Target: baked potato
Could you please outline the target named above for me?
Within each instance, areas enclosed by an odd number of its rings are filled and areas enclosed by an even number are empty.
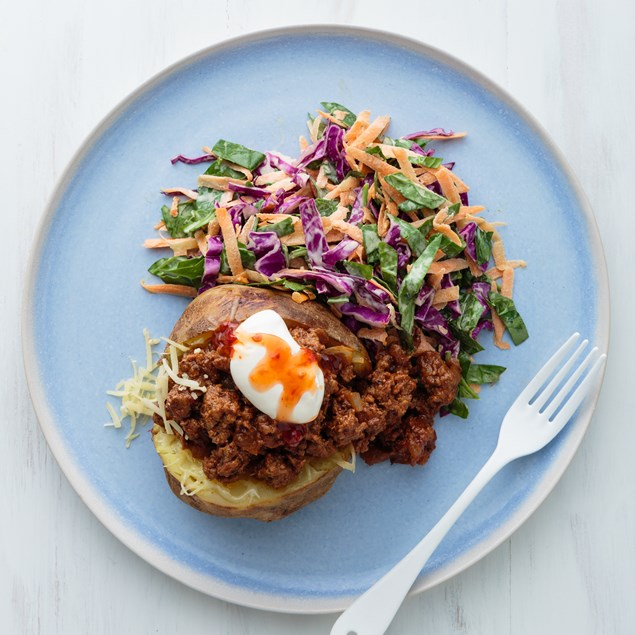
[[[344,466],[350,465],[353,455],[353,450],[338,451],[326,458],[311,457],[303,466],[295,481],[279,490],[253,478],[245,478],[229,483],[223,483],[206,477],[201,460],[195,458],[180,435],[167,432],[164,426],[155,423],[152,432],[154,445],[163,463],[169,486],[180,499],[198,510],[219,516],[232,517],[247,517],[265,521],[277,520],[286,516],[324,495],[332,485]],[[370,370],[370,359],[359,339],[324,306],[313,301],[296,303],[288,293],[268,289],[234,285],[221,285],[206,291],[191,302],[173,328],[170,339],[191,349],[203,344],[207,335],[227,321],[242,322],[254,313],[267,309],[274,309],[290,328],[297,326],[314,329],[319,335],[320,342],[326,346],[343,348],[349,351],[357,374],[362,375]]]

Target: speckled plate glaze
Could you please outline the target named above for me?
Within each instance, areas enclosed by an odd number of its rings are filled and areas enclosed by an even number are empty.
[[[78,152],[55,191],[35,241],[23,308],[24,354],[30,390],[43,431],[65,475],[92,511],[125,545],[165,573],[198,590],[235,603],[276,611],[313,613],[340,610],[396,562],[432,527],[493,451],[502,416],[519,391],[561,341],[576,329],[606,350],[608,343],[608,284],[601,243],[588,202],[560,155],[533,119],[505,93],[465,64],[420,43],[381,32],[327,26],[294,28],[253,34],[206,49],[176,64],[141,87],[107,117]],[[450,416],[437,421],[438,447],[425,469],[382,465],[342,474],[328,495],[292,516],[273,524],[208,517],[183,504],[170,493],[147,431],[126,451],[122,435],[106,427],[105,391],[130,372],[129,356],[143,357],[142,327],[165,336],[185,306],[183,299],[149,295],[138,286],[154,256],[140,246],[159,216],[160,187],[194,184],[198,166],[170,165],[169,159],[177,153],[196,155],[200,147],[223,137],[253,147],[297,154],[297,137],[304,132],[305,112],[315,110],[321,100],[344,102],[351,109],[391,115],[393,136],[436,126],[470,131],[466,140],[436,143],[439,155],[457,161],[456,171],[471,187],[471,201],[488,206],[490,218],[510,223],[503,231],[509,257],[527,259],[528,267],[517,276],[516,301],[532,335],[526,343],[503,354],[490,344],[477,360],[509,367],[497,387],[484,390],[466,422]],[[538,506],[558,480],[577,449],[591,417],[597,395],[585,404],[566,431],[542,453],[515,462],[497,476],[452,530],[419,577],[413,592],[423,591],[460,572],[505,540]]]

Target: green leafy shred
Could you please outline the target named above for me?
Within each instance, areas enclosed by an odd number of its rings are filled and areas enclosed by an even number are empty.
[[[261,232],[274,232],[280,237],[288,235],[294,233],[294,227],[293,218],[288,217],[276,223],[264,225],[256,228],[252,231]]]
[[[245,244],[240,241],[237,241],[238,249],[243,267],[253,270],[255,265],[256,257],[253,252],[249,250]],[[231,275],[232,272],[227,259],[225,247],[223,247],[221,254],[221,262],[220,273],[226,275]]]
[[[396,223],[399,227],[402,238],[405,239],[415,256],[418,257],[425,250],[427,243],[425,235],[421,230],[414,227],[409,223],[395,216],[391,216],[391,222]]]
[[[377,232],[377,224],[366,224],[362,226],[362,234],[364,247],[366,255],[366,260],[371,266],[379,261],[378,247],[381,241]]]
[[[498,365],[474,364],[472,362],[464,375],[466,381],[471,384],[491,384],[496,383],[506,368]]]
[[[383,281],[395,295],[397,292],[398,258],[397,250],[384,241],[379,243],[378,248],[381,276]]]
[[[329,216],[337,210],[338,206],[338,202],[335,200],[326,199],[322,198],[316,198],[315,202],[318,213],[322,216]]]
[[[373,276],[373,268],[370,264],[365,264],[353,261],[343,261],[342,263],[346,271],[351,275],[361,277],[369,281]]]
[[[248,148],[240,144],[220,139],[216,143],[212,149],[212,154],[219,158],[241,166],[251,171],[253,170],[265,160],[266,156],[262,153]]]
[[[409,211],[422,208],[436,209],[446,202],[445,198],[437,194],[424,186],[415,183],[403,174],[399,173],[396,173],[385,176],[386,182],[393,187],[411,203],[416,206],[400,204],[399,209],[403,211]]]
[[[494,309],[507,329],[514,344],[519,345],[528,338],[528,332],[525,324],[517,310],[512,299],[507,298],[496,292],[490,292],[488,298],[490,306]]]
[[[437,168],[443,163],[443,159],[441,157],[429,156],[418,155],[414,156],[408,156],[409,162],[415,165],[420,165],[429,168]]]
[[[235,170],[229,166],[226,162],[220,159],[213,162],[208,168],[205,172],[206,175],[211,175],[215,176],[228,177],[236,179],[240,179],[244,180],[245,176],[244,174]]]
[[[357,116],[351,111],[346,107],[336,102],[320,102],[323,109],[329,114],[333,115],[335,111],[340,111],[346,113],[343,119],[343,123],[348,127],[350,127],[356,122]]]
[[[160,278],[164,283],[182,285],[198,288],[200,287],[204,269],[204,256],[195,257],[174,256],[159,259],[149,267],[148,272]]]
[[[492,242],[493,232],[486,232],[477,227],[475,235],[475,241],[477,260],[478,264],[486,264],[490,260],[492,249]]]
[[[441,240],[441,236],[437,234],[429,243],[425,249],[412,265],[409,272],[404,278],[401,284],[398,295],[398,305],[401,316],[401,327],[406,335],[411,336],[414,323],[415,300],[419,293],[424,283],[425,277],[437,251]]]

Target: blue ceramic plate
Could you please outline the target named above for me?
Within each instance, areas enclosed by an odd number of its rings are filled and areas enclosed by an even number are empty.
[[[30,388],[42,429],[67,478],[93,512],[126,545],[162,571],[203,592],[243,605],[288,612],[325,612],[343,608],[405,554],[439,518],[480,468],[494,447],[501,418],[521,388],[565,337],[577,329],[606,350],[609,330],[606,268],[593,216],[578,185],[555,148],[527,113],[498,88],[464,64],[419,43],[380,32],[335,27],[310,27],[257,33],[209,48],[173,66],[137,90],[98,127],[73,160],[51,200],[34,247],[24,306],[24,350]],[[532,336],[524,345],[504,353],[489,344],[477,360],[509,367],[497,387],[484,390],[466,422],[451,416],[437,421],[438,446],[426,468],[382,465],[342,474],[328,495],[290,517],[271,524],[206,516],[183,504],[170,492],[147,431],[126,451],[122,435],[106,427],[105,392],[130,372],[129,355],[143,357],[142,327],[166,336],[187,302],[179,298],[148,295],[138,284],[156,255],[142,249],[164,201],[160,187],[194,184],[198,166],[171,165],[169,159],[180,152],[190,156],[222,137],[253,147],[297,154],[297,137],[305,131],[306,112],[316,110],[321,100],[338,101],[353,109],[391,115],[393,136],[436,126],[469,131],[467,139],[436,144],[440,155],[457,161],[457,173],[471,186],[471,202],[487,205],[490,219],[509,223],[503,231],[509,257],[527,259],[528,267],[517,276],[515,297]],[[513,463],[494,480],[452,530],[423,571],[413,590],[424,590],[468,567],[506,539],[538,506],[562,474],[582,439],[595,404],[590,399],[559,439],[540,454]]]

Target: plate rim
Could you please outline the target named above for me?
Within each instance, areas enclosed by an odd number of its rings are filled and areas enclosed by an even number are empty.
[[[403,48],[443,64],[472,80],[511,108],[523,121],[555,158],[579,203],[588,233],[591,250],[597,268],[598,319],[596,324],[595,345],[608,352],[610,335],[610,297],[608,273],[601,237],[592,208],[580,183],[560,150],[538,121],[521,103],[481,72],[462,60],[440,49],[410,37],[379,29],[336,24],[311,25],[296,25],[255,31],[223,40],[194,52],[169,65],[142,83],[109,111],[96,125],[75,151],[55,185],[36,227],[27,266],[22,297],[21,324],[22,352],[27,384],[38,422],[50,449],[70,485],[105,528],[134,553],[151,565],[175,580],[207,595],[246,607],[291,614],[323,614],[344,610],[357,596],[306,598],[254,591],[225,583],[189,568],[172,558],[128,526],[105,501],[76,464],[56,429],[55,419],[48,405],[41,379],[33,335],[34,330],[33,307],[40,253],[61,197],[84,159],[122,113],[139,98],[174,73],[204,58],[241,46],[276,37],[306,35],[338,35],[378,41]],[[595,394],[586,400],[578,414],[578,425],[563,445],[556,460],[547,468],[541,481],[510,516],[490,534],[452,562],[418,578],[408,595],[415,595],[444,582],[476,563],[508,539],[540,506],[558,482],[574,457],[590,423],[603,383],[604,372]]]

